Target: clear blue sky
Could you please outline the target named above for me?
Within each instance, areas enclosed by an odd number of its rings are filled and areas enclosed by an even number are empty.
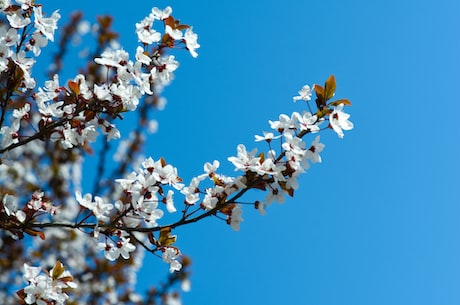
[[[337,96],[349,98],[354,104],[349,110],[356,127],[341,140],[331,133],[322,137],[326,147],[322,155],[323,163],[315,166],[300,179],[301,187],[296,196],[282,206],[271,205],[265,218],[248,208],[243,213],[244,221],[239,232],[234,232],[225,224],[211,219],[179,230],[178,246],[193,259],[192,291],[184,296],[184,304],[251,305],[255,304],[326,305],[405,305],[460,304],[460,186],[459,101],[456,95],[460,82],[460,2],[455,0],[315,1],[294,0],[280,1],[130,1],[82,1],[60,2],[63,18],[70,10],[83,9],[90,20],[97,14],[109,13],[115,16],[114,28],[122,33],[121,42],[130,53],[136,48],[134,24],[145,16],[153,6],[172,6],[174,16],[193,26],[201,45],[198,58],[194,59],[184,52],[177,53],[181,66],[172,85],[164,91],[168,101],[167,109],[158,114],[159,132],[149,142],[150,155],[156,158],[162,156],[177,167],[186,181],[201,172],[203,163],[218,158],[227,174],[234,174],[225,158],[235,154],[239,142],[253,148],[253,135],[268,129],[268,119],[277,119],[278,114],[301,110],[301,105],[292,103],[292,98],[304,84],[321,83],[331,74],[335,74],[338,83]],[[161,278],[168,268],[152,257],[144,266],[139,282],[146,283],[157,273]],[[44,1],[47,13],[58,7],[55,1]]]

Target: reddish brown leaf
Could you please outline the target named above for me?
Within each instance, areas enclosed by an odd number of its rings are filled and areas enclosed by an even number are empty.
[[[336,89],[336,81],[334,75],[331,75],[327,80],[325,84],[325,89],[324,96],[326,101],[333,97]]]
[[[73,81],[69,81],[68,84],[69,89],[76,95],[78,95],[80,92],[79,86],[78,83],[77,83]]]
[[[340,99],[335,101],[334,101],[329,104],[329,105],[333,106],[337,106],[341,104],[348,105],[346,106],[350,106],[352,105],[350,101],[347,99]]]
[[[169,227],[165,227],[160,229],[160,236],[158,241],[161,246],[169,246],[173,244],[176,240],[176,236],[172,236],[170,235],[171,231],[171,228]]]

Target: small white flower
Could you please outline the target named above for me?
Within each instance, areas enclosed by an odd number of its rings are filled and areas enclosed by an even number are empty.
[[[187,28],[185,32],[184,37],[186,44],[187,51],[188,49],[192,56],[192,57],[196,58],[198,55],[196,51],[194,51],[200,47],[200,46],[197,41],[198,37],[198,35],[197,34],[193,32],[191,28]]]
[[[240,205],[235,205],[233,209],[232,210],[230,218],[230,225],[234,231],[239,231],[240,227],[240,223],[243,222],[242,214],[242,210]]]
[[[179,252],[176,248],[168,247],[163,251],[162,258],[165,263],[169,263],[170,265],[170,272],[172,273],[175,271],[180,271],[182,267],[181,263],[177,261],[177,259],[180,253]]]
[[[301,90],[298,91],[299,95],[300,96],[297,96],[293,97],[294,102],[299,101],[297,100],[310,101],[311,99],[312,91],[310,87],[311,86],[306,85],[304,86],[303,86]]]
[[[255,135],[255,140],[256,142],[265,141],[268,143],[270,143],[272,140],[277,139],[281,137],[281,135],[275,136],[274,135],[272,132],[265,132],[264,130],[263,135],[264,136]]]
[[[347,119],[351,116],[350,115],[342,111],[344,104],[341,104],[336,107],[335,107],[333,111],[329,116],[329,121],[330,125],[340,138],[343,138],[344,134],[342,130],[349,130],[353,129],[354,126],[352,122]]]

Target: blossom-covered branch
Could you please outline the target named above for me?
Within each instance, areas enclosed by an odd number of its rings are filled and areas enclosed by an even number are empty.
[[[162,158],[144,157],[143,144],[148,133],[157,129],[151,113],[164,107],[166,101],[160,94],[163,88],[170,83],[179,64],[172,52],[178,49],[187,50],[193,58],[198,56],[198,37],[190,26],[173,17],[171,8],[155,8],[134,27],[139,43],[133,55],[116,44],[117,34],[111,30],[112,18],[100,17],[94,31],[95,50],[88,58],[88,63],[78,74],[63,82],[59,73],[65,68],[64,59],[70,42],[82,39],[91,27],[76,13],[64,29],[48,80],[38,87],[32,70],[42,49],[54,40],[60,15],[57,10],[48,17],[40,4],[29,0],[3,1],[0,5],[0,187],[0,244],[4,253],[17,253],[17,262],[3,267],[12,274],[21,275],[27,286],[16,291],[21,303],[29,304],[64,304],[71,293],[92,304],[113,303],[121,301],[138,305],[142,298],[133,291],[135,276],[145,252],[156,256],[169,265],[170,274],[164,288],[147,294],[146,302],[151,298],[177,298],[175,294],[168,291],[179,282],[183,290],[188,290],[189,261],[176,244],[174,229],[212,217],[223,221],[235,230],[240,230],[244,205],[251,205],[264,215],[273,202],[282,203],[299,188],[298,179],[312,164],[322,162],[320,154],[325,147],[318,133],[333,130],[341,139],[353,126],[343,108],[352,104],[346,99],[335,99],[336,83],[333,75],[323,85],[305,85],[292,100],[304,102],[299,112],[281,114],[277,120],[269,121],[270,130],[254,137],[260,147],[249,150],[243,143],[237,146],[236,155],[228,158],[238,174],[234,176],[221,173],[219,160],[204,164],[202,173],[185,183],[179,175],[179,170]],[[99,155],[100,163],[92,193],[82,193],[83,160],[91,154],[101,133],[104,143]],[[136,113],[137,119],[128,132],[118,127],[125,116]],[[110,143],[120,139],[112,164],[106,164]],[[0,292],[11,292],[11,286],[0,284]],[[248,192],[254,192],[258,200],[248,200]],[[25,247],[18,242],[27,238],[29,246]],[[7,297],[6,304],[14,304],[14,298]],[[17,283],[17,277],[12,276],[7,282]]]

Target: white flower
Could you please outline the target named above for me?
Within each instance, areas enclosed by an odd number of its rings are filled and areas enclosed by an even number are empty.
[[[265,141],[268,143],[270,143],[273,139],[277,139],[281,137],[281,135],[275,136],[274,135],[272,132],[265,132],[264,130],[263,135],[264,136],[255,135],[255,140],[256,142]]]
[[[5,126],[1,127],[0,132],[2,136],[1,143],[2,147],[7,147],[11,145],[19,142],[18,138],[19,136],[18,132],[20,127],[20,121],[19,119],[15,119],[12,123],[10,128],[9,126]]]
[[[342,130],[350,130],[354,127],[353,123],[347,119],[351,116],[350,115],[342,111],[344,104],[341,104],[336,107],[335,107],[333,111],[329,116],[329,121],[330,125],[340,138],[343,138],[344,134]]]
[[[305,112],[301,115],[296,112],[292,115],[295,115],[300,125],[300,129],[303,130],[308,131],[312,133],[315,133],[320,131],[319,125],[322,121],[318,121],[317,115],[313,115],[309,112]]]
[[[294,102],[295,102],[299,100],[310,101],[311,99],[312,92],[311,88],[307,85],[304,85],[300,91],[298,91],[299,95],[300,96],[297,96],[293,97]]]
[[[182,194],[185,195],[185,203],[189,205],[192,205],[196,203],[200,199],[199,188],[198,189],[199,183],[205,178],[203,177],[193,177],[191,181],[190,185],[183,188],[181,191]]]
[[[119,258],[120,254],[124,259],[129,259],[130,255],[130,253],[134,251],[136,248],[133,244],[129,243],[130,239],[128,238],[121,237],[119,241],[116,244],[116,245],[112,243],[107,241],[106,243],[98,243],[98,248],[102,250],[104,250],[104,255],[108,260],[113,261],[114,261]]]
[[[179,62],[174,59],[176,58],[172,55],[168,56],[164,56],[160,57],[158,61],[159,67],[152,69],[151,73],[153,78],[155,79],[159,79],[162,83],[163,84],[168,84],[174,77],[174,73],[173,73],[179,66]]]
[[[233,163],[234,167],[235,165],[235,170],[246,170],[253,167],[258,165],[259,163],[259,157],[255,157],[257,150],[255,149],[248,153],[245,146],[243,144],[239,144],[237,148],[237,157],[229,157],[228,160]]]
[[[318,153],[322,152],[325,146],[324,144],[319,142],[320,138],[320,136],[317,136],[312,143],[310,148],[305,152],[305,158],[309,160],[313,163],[320,163],[321,161],[321,157]]]
[[[172,28],[168,25],[166,25],[165,28],[165,33],[171,36],[174,40],[178,40],[182,39],[183,35],[182,31],[175,29]]]
[[[165,197],[165,201],[166,207],[169,213],[171,213],[176,212],[176,208],[174,206],[173,198],[174,192],[172,190],[168,190],[167,196]]]
[[[41,49],[47,45],[48,41],[48,39],[47,38],[42,36],[41,34],[37,32],[32,35],[32,37],[27,44],[27,48],[31,50],[34,54],[35,56],[39,56],[41,52]]]
[[[152,14],[155,19],[159,20],[163,20],[167,18],[171,15],[172,11],[172,7],[168,6],[163,10],[158,9],[160,8],[154,7],[152,10]]]
[[[107,50],[102,53],[100,58],[95,58],[94,61],[98,64],[110,67],[121,67],[122,65],[126,65],[127,62],[128,64],[129,58],[129,53],[123,50],[117,50],[113,51],[111,50]]]
[[[266,201],[268,205],[275,201],[279,203],[283,203],[285,202],[285,198],[283,192],[284,191],[280,191],[276,186],[276,188],[272,188],[272,189],[266,197]]]
[[[22,28],[31,23],[30,18],[24,18],[20,12],[18,11],[13,12],[15,13],[9,14],[8,13],[7,18],[11,27],[14,28],[19,29],[17,28]]]
[[[295,116],[289,117],[289,116],[285,114],[281,114],[279,117],[279,121],[273,121],[269,120],[270,127],[275,130],[279,132],[288,132],[296,129],[296,124],[295,124],[297,120]]]
[[[9,47],[0,44],[0,73],[7,70],[8,68],[8,60],[11,56],[12,55],[12,51]]]
[[[140,46],[138,46],[136,50],[136,54],[135,56],[136,60],[146,65],[149,65],[151,62],[151,58],[148,56],[144,54],[144,49]]]
[[[47,18],[44,17],[42,11],[42,7],[40,6],[34,6],[33,9],[35,18],[34,22],[37,29],[48,39],[52,41],[54,41],[54,32],[57,28],[57,22],[60,18],[61,16],[58,12],[57,10],[52,13],[51,17]]]
[[[26,103],[24,106],[24,107],[17,109],[13,110],[13,117],[19,119],[23,119],[21,118],[27,117],[30,110],[30,104]]]
[[[85,207],[93,212],[97,219],[101,221],[108,221],[109,219],[108,215],[109,215],[114,206],[113,204],[106,203],[102,197],[95,196],[93,203],[91,194],[86,194],[83,198],[80,193],[82,192],[78,191],[75,193],[77,201],[81,206]]]
[[[115,244],[111,242],[107,241],[106,243],[98,243],[98,248],[102,250],[104,250],[104,256],[110,261],[114,261],[119,258],[121,254],[123,258],[128,259],[129,257],[129,253],[135,250],[135,246],[129,243],[129,239],[123,239],[123,237],[120,241]]]
[[[175,271],[179,271],[182,267],[181,263],[177,261],[177,259],[180,253],[179,252],[176,248],[168,247],[163,251],[162,258],[165,263],[169,263],[170,265],[170,272],[172,273]]]
[[[184,37],[186,44],[187,51],[188,49],[192,56],[192,57],[196,58],[198,55],[196,51],[194,51],[200,47],[200,46],[197,41],[198,37],[198,35],[197,34],[193,32],[191,28],[187,28],[185,32]]]
[[[22,210],[18,210],[17,205],[17,198],[14,196],[7,194],[3,197],[2,203],[5,211],[8,216],[14,216],[16,217],[18,221],[22,222],[26,219],[26,215]]]
[[[215,174],[216,170],[219,168],[220,164],[218,160],[214,160],[212,164],[208,162],[204,164],[204,171],[205,171],[207,175],[211,176],[211,175]]]
[[[25,296],[24,300],[26,304],[32,304],[43,305],[50,304],[63,305],[69,297],[63,290],[72,289],[77,287],[77,284],[72,281],[73,279],[69,271],[63,271],[63,265],[58,261],[52,269],[45,274],[41,274],[41,268],[29,266],[28,264],[24,263],[24,272],[23,279],[29,284],[24,289]]]
[[[159,42],[161,39],[161,33],[158,32],[153,29],[152,28],[153,23],[155,17],[153,13],[143,19],[140,23],[136,23],[136,32],[139,41],[145,44],[151,44],[154,42]]]
[[[240,227],[240,223],[243,221],[242,214],[242,210],[240,205],[235,205],[232,210],[230,218],[230,225],[234,231],[239,231]]]
[[[4,46],[9,46],[7,47],[15,46],[18,41],[20,36],[15,28],[9,28],[7,32],[6,28],[7,30],[7,27],[0,27],[0,40]]]

